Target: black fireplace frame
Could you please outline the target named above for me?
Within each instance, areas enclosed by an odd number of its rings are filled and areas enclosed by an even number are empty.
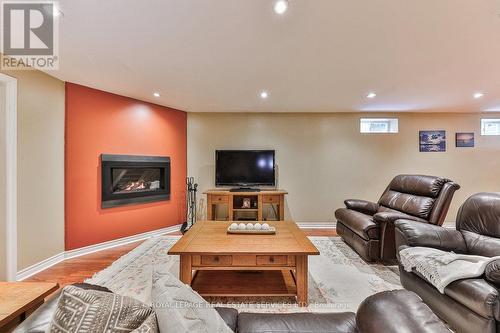
[[[127,205],[144,203],[162,201],[170,199],[170,157],[151,156],[123,155],[101,154],[101,170],[102,174],[101,183],[102,191],[101,204],[101,208],[109,208]],[[163,188],[153,191],[125,193],[113,193],[112,176],[112,168],[159,168],[161,173],[161,183]]]

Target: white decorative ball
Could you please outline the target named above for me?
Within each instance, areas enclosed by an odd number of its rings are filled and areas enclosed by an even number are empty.
[[[240,223],[238,226],[238,229],[241,230],[245,230],[246,229],[246,225],[244,223]]]
[[[252,223],[248,223],[247,225],[246,223],[246,229],[249,230],[253,230],[254,229],[254,225]]]
[[[238,224],[236,223],[232,223],[230,226],[230,230],[237,230],[238,228]]]
[[[262,229],[262,225],[260,223],[256,223],[254,226],[254,229],[257,230],[261,230]]]
[[[265,230],[269,230],[270,229],[269,224],[265,223],[263,224],[262,225],[262,229]]]

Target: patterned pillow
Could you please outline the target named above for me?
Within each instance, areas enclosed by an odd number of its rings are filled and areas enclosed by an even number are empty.
[[[183,283],[169,272],[164,272],[159,275],[158,270],[154,276],[152,295],[153,307],[157,316],[159,329],[161,333],[233,333],[216,310],[189,286]]]
[[[102,332],[111,333],[118,332],[157,333],[158,329],[155,315],[151,307],[132,298],[111,293],[92,290],[86,290],[73,286],[67,286],[63,289],[60,297],[50,325],[49,332],[58,333],[98,333]]]

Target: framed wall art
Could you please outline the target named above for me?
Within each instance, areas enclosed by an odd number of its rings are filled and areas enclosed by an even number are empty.
[[[419,132],[419,144],[420,152],[446,152],[446,132],[443,130],[426,130]]]

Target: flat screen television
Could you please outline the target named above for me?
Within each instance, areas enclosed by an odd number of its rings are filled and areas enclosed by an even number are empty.
[[[275,150],[216,150],[216,186],[235,186],[239,187],[258,186],[275,186]]]

